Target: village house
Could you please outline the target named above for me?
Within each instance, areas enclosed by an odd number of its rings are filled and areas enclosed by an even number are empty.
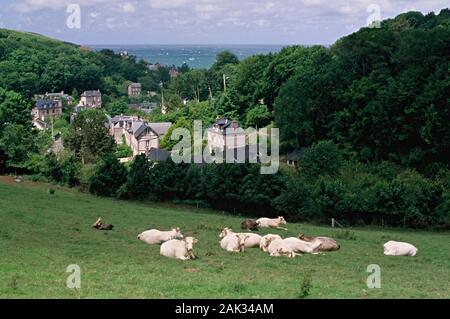
[[[141,83],[131,83],[128,87],[128,96],[132,97],[136,96],[140,96],[141,94],[142,87]]]
[[[287,155],[286,160],[287,158],[287,164],[288,166],[292,166],[294,167],[298,165],[301,155],[301,149],[298,148],[296,149]]]
[[[60,100],[46,99],[37,99],[37,100],[33,109],[32,110],[33,118],[35,119],[39,119],[42,121],[44,121],[48,119],[53,119],[60,116],[62,113],[62,101]]]
[[[91,108],[101,108],[102,106],[102,96],[100,91],[98,90],[93,90],[91,91],[86,91],[81,95],[79,104],[76,106],[80,108],[80,110]]]
[[[244,130],[239,125],[237,121],[232,121],[225,119],[218,118],[213,126],[207,130],[207,138],[209,150],[210,153],[217,152],[224,152],[228,149],[232,149],[245,148],[246,144],[246,134]]]
[[[67,101],[68,106],[69,105],[72,105],[73,101],[73,97],[67,94],[63,91],[59,92],[51,93],[47,93],[39,95],[35,95],[35,100],[42,99],[46,99],[58,101]]]
[[[159,149],[160,143],[161,140],[168,131],[172,124],[173,123],[152,123],[145,121],[138,117],[132,116],[117,116],[109,120],[110,133],[114,138],[117,144],[122,144],[124,143],[131,148],[134,156],[142,154],[148,155],[151,148]]]

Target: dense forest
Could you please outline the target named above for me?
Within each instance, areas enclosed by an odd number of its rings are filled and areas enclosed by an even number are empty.
[[[438,14],[409,12],[381,22],[381,28],[363,28],[329,46],[289,46],[278,53],[253,56],[241,61],[231,52],[220,52],[213,66],[207,70],[190,69],[186,64],[178,68],[178,76],[171,79],[168,66],[150,72],[147,63],[132,57],[123,57],[108,50],[92,52],[85,48],[36,35],[0,29],[0,171],[20,173],[80,188],[98,195],[141,200],[149,199],[201,204],[241,214],[284,214],[291,220],[325,221],[332,216],[348,224],[363,223],[418,227],[449,227],[450,220],[450,9],[444,9]],[[75,96],[86,89],[100,89],[104,95],[107,114],[136,114],[127,108],[128,99],[126,89],[129,82],[141,82],[144,90],[157,92],[156,100],[161,103],[163,94],[167,115],[158,109],[145,116],[151,121],[171,121],[178,127],[192,127],[193,120],[204,120],[204,126],[210,125],[218,115],[237,120],[245,127],[276,127],[280,129],[282,154],[298,149],[301,155],[298,168],[284,167],[274,176],[259,175],[258,165],[175,165],[170,161],[153,165],[139,156],[127,167],[117,161],[117,147],[111,142],[106,129],[92,129],[93,124],[100,127],[105,118],[102,111],[88,112],[71,124],[65,123],[65,153],[59,156],[47,152],[51,139],[48,132],[35,132],[30,126],[30,112],[33,94],[63,90]],[[161,145],[168,149],[174,145],[168,133]],[[98,148],[93,141],[102,141]]]

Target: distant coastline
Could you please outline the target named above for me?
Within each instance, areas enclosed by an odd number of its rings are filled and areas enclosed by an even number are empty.
[[[84,45],[95,51],[106,49],[110,49],[117,53],[125,51],[152,64],[159,63],[163,65],[171,65],[180,66],[186,63],[192,68],[207,69],[214,63],[217,53],[221,51],[228,50],[237,55],[241,60],[256,54],[265,54],[278,52],[287,45]]]

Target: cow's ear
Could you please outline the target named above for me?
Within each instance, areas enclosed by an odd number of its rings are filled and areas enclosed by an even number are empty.
[[[198,243],[198,239],[194,238],[194,243]]]

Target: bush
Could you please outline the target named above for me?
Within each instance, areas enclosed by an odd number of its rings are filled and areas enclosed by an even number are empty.
[[[128,158],[132,156],[133,156],[133,152],[131,148],[128,146],[124,144],[119,144],[121,145],[117,145],[117,148],[115,154],[117,158]]]
[[[311,274],[306,274],[303,278],[300,287],[299,297],[300,299],[304,299],[306,298],[310,295],[310,291],[312,287],[312,278]]]
[[[342,155],[337,146],[332,141],[321,141],[304,150],[300,158],[299,166],[299,170],[306,175],[310,177],[316,177],[325,175],[332,176],[337,176],[339,173],[342,166]]]
[[[290,177],[286,183],[286,189],[276,198],[272,201],[272,205],[278,213],[283,215],[293,221],[303,221],[311,218],[318,219],[322,217],[314,210],[314,204],[310,186],[302,179]]]
[[[115,197],[117,194],[121,186],[126,182],[127,178],[127,173],[125,168],[118,160],[115,156],[111,154],[106,155],[102,156],[95,166],[95,171],[93,175],[89,178],[89,192],[96,195],[102,196],[106,196]]]
[[[143,199],[149,196],[150,188],[152,181],[150,175],[150,170],[151,168],[150,163],[145,155],[140,155],[135,158],[131,165],[128,175],[126,183],[120,190],[119,197],[124,198]]]

